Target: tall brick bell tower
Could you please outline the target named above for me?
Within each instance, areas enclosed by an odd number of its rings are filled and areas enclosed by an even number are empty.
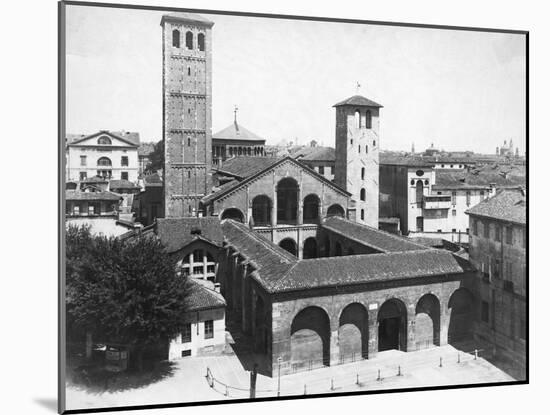
[[[164,152],[164,195],[165,217],[197,216],[199,212],[199,203],[201,198],[210,193],[212,177],[211,170],[212,70],[211,29],[214,23],[198,15],[187,13],[174,13],[165,15],[161,19],[163,34],[163,130]]]
[[[334,182],[352,194],[356,209],[354,218],[357,222],[378,228],[379,202],[379,116],[381,105],[362,96],[356,95],[334,105],[336,112],[335,175]]]

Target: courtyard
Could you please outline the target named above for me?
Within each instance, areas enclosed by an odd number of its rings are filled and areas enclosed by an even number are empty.
[[[407,388],[500,382],[509,382],[515,379],[487,361],[481,352],[477,359],[472,354],[461,351],[450,345],[408,353],[392,350],[381,352],[372,359],[280,376],[280,396],[287,396]],[[233,352],[217,356],[185,358],[176,362],[171,375],[141,388],[94,393],[68,385],[67,390],[67,409],[91,408],[210,401],[223,401],[233,399],[245,399],[249,397],[250,372],[245,369],[240,359]],[[258,374],[256,397],[277,397],[278,376],[271,378]]]

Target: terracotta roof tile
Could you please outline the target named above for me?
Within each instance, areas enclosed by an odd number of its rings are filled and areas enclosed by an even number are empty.
[[[226,303],[222,296],[217,292],[206,287],[198,282],[195,281],[191,278],[188,279],[186,302],[186,311],[197,311],[207,309],[225,307]]]
[[[217,217],[205,217],[201,218],[195,217],[186,217],[182,218],[167,218],[157,219],[155,232],[169,252],[175,252],[192,242],[198,238],[202,238],[220,246],[223,240],[223,235],[220,223]]]
[[[465,212],[468,214],[512,222],[524,225],[526,224],[526,212],[527,214],[526,198],[524,194],[521,190],[510,190],[506,189],[499,192],[494,196],[488,199],[486,199]]]
[[[412,251],[418,251],[428,249],[424,246],[410,241],[405,238],[361,224],[339,217],[328,217],[322,224],[323,227],[329,230],[340,234],[348,238],[351,238],[363,244],[383,252]]]
[[[117,201],[121,199],[121,196],[111,192],[103,191],[85,192],[77,190],[66,190],[65,195],[67,201]]]
[[[219,170],[241,178],[249,177],[282,160],[282,158],[264,157],[251,157],[243,156],[241,157],[236,157],[228,159],[220,166]]]

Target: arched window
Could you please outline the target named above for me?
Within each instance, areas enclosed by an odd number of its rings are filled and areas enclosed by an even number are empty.
[[[370,110],[367,110],[366,115],[366,119],[365,126],[367,129],[371,129],[372,121],[371,113]]]
[[[104,135],[98,138],[98,144],[103,145],[111,145],[112,143],[111,139],[107,136]]]
[[[310,194],[304,198],[303,209],[303,223],[317,223],[319,216],[319,210],[320,202],[319,197],[315,194]]]
[[[364,180],[365,178],[365,169],[363,166],[361,169],[361,180]]]
[[[172,46],[178,48],[180,47],[180,33],[178,29],[172,31]]]
[[[193,33],[189,31],[187,32],[186,33],[186,45],[187,49],[193,49]]]
[[[190,146],[191,146],[191,139],[189,136],[187,139],[187,145]]]
[[[363,187],[360,191],[360,199],[361,201],[365,201],[366,199],[366,191]]]
[[[198,47],[200,51],[205,51],[205,35],[202,33],[201,32],[198,36]]]
[[[356,108],[354,115],[354,120],[355,128],[361,128],[361,120],[360,111],[357,109]]]
[[[191,68],[190,67],[186,68],[188,69],[187,72],[188,72],[188,76],[191,76]]]
[[[106,157],[102,157],[98,159],[97,164],[99,166],[112,166],[112,163],[110,159]]]
[[[364,213],[365,213],[363,208],[362,210],[361,208],[361,220],[364,220]]]
[[[423,199],[423,192],[424,192],[422,180],[418,180],[416,183],[416,202],[417,204],[421,204]]]
[[[264,195],[259,195],[254,198],[252,204],[252,215],[255,226],[271,226],[271,220],[272,204],[271,200],[268,196]]]
[[[361,145],[358,145],[358,153],[361,153]]]

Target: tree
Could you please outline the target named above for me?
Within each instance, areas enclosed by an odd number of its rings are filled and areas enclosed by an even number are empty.
[[[146,169],[147,173],[153,173],[164,168],[164,141],[162,140],[154,144],[154,149],[149,156],[150,162]]]
[[[176,275],[174,263],[156,236],[145,236],[139,235],[126,240],[91,235],[89,228],[69,226],[67,233],[67,259],[66,294],[68,334],[91,332],[94,338],[110,344],[122,344],[129,347],[131,363],[142,371],[144,352],[168,341],[181,331],[187,291],[187,279]]]

